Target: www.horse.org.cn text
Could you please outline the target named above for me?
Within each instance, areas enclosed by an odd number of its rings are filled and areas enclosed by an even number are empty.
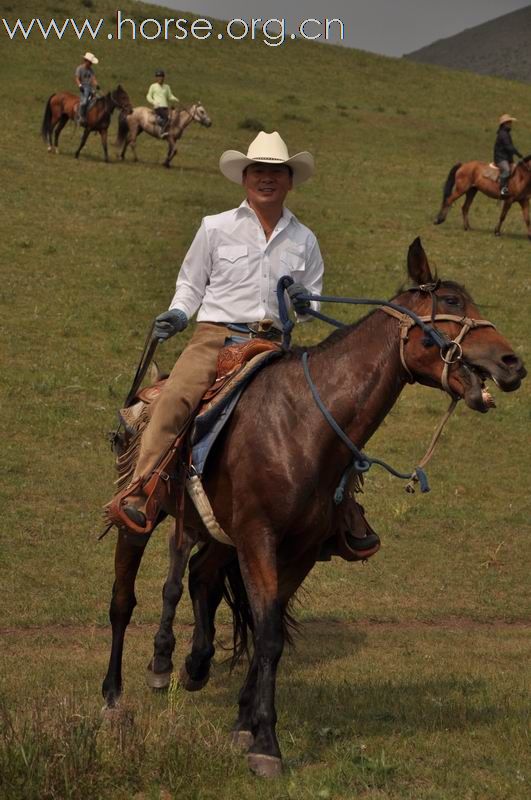
[[[215,30],[211,21],[204,18],[189,20],[185,18],[146,18],[142,20],[132,19],[118,9],[113,18],[107,21],[103,18],[93,21],[86,18],[78,21],[73,18],[53,19],[44,20],[38,17],[25,20],[18,18],[12,21],[2,18],[4,32],[12,40],[38,37],[46,40],[72,37],[81,40],[105,38],[118,41],[125,40],[173,40],[182,41],[187,39],[206,40],[211,38],[236,41],[249,40],[258,40],[271,47],[277,47],[290,40],[300,39],[322,41],[345,41],[345,26],[340,18],[309,18],[296,22],[293,33],[289,31],[286,18],[236,18],[229,21],[220,29]]]

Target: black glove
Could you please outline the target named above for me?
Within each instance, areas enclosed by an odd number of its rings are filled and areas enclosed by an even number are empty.
[[[188,319],[185,313],[179,309],[172,309],[158,315],[155,320],[153,331],[153,337],[163,341],[169,338],[175,334],[182,331],[187,327]]]
[[[305,314],[308,309],[310,308],[311,304],[309,300],[301,298],[300,295],[307,295],[308,291],[305,286],[299,283],[294,283],[286,289],[293,307],[298,314]]]

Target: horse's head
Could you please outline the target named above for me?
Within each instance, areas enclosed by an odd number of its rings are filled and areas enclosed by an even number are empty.
[[[127,115],[133,111],[132,105],[129,97],[127,93],[123,87],[119,83],[114,91],[110,93],[111,99],[115,106],[119,108],[121,112]]]
[[[471,409],[484,413],[495,404],[485,386],[485,381],[490,378],[504,392],[516,391],[527,373],[522,362],[506,339],[498,333],[493,324],[483,318],[468,292],[459,284],[449,281],[439,281],[433,276],[425,252],[418,237],[408,249],[408,273],[415,286],[397,297],[395,302],[412,310],[426,322],[444,334],[446,341],[441,348],[414,322],[405,333],[403,349],[403,361],[412,378],[421,384],[444,388],[456,398],[463,398]]]
[[[213,124],[205,109],[201,102],[197,101],[194,105],[193,118],[196,122],[199,122],[202,126],[209,127]]]

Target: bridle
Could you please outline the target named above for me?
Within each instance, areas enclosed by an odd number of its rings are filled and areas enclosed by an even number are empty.
[[[434,283],[424,284],[409,290],[426,292],[431,297],[432,309],[432,314],[414,318],[408,314],[400,312],[388,306],[381,306],[380,310],[399,320],[400,351],[400,359],[406,373],[408,382],[415,383],[415,379],[406,361],[405,354],[405,346],[408,340],[410,330],[418,324],[418,320],[425,323],[429,323],[440,335],[445,340],[443,344],[439,344],[441,358],[444,363],[441,379],[441,383],[445,391],[454,399],[455,398],[448,381],[450,367],[463,359],[463,351],[461,343],[465,337],[471,330],[483,327],[491,327],[496,329],[494,324],[487,320],[449,314],[436,314],[437,298],[436,291],[440,285],[440,280]],[[449,339],[446,334],[435,326],[435,322],[454,322],[461,325],[461,330],[454,339]],[[424,339],[424,345],[430,347],[433,343],[433,339]]]
[[[414,311],[393,301],[338,297],[308,294],[298,295],[303,300],[361,305],[373,305],[399,321],[400,343],[400,358],[409,382],[414,383],[415,379],[406,362],[405,349],[410,329],[418,325],[424,333],[423,346],[428,347],[437,346],[444,364],[440,383],[451,398],[449,407],[436,429],[425,454],[412,473],[400,473],[380,459],[370,457],[356,446],[338,424],[323,402],[311,377],[307,350],[302,355],[303,372],[316,404],[329,425],[352,453],[353,461],[343,475],[334,495],[334,502],[341,503],[352,469],[358,473],[367,471],[374,464],[378,464],[397,477],[409,480],[405,490],[413,492],[416,481],[420,483],[422,493],[430,490],[424,468],[431,458],[444,427],[455,409],[460,398],[452,391],[448,381],[450,367],[463,359],[462,341],[470,330],[481,327],[496,327],[490,321],[449,314],[436,314],[437,300],[436,290],[442,285],[440,281],[413,287],[408,291],[427,292],[431,299],[432,310],[430,315],[420,316]],[[289,350],[291,334],[294,324],[288,313],[285,298],[285,290],[294,282],[291,276],[284,276],[277,284],[277,296],[283,333],[283,348]],[[452,340],[434,324],[443,321],[455,322],[461,325],[461,332]],[[310,307],[304,313],[340,328],[349,326]]]

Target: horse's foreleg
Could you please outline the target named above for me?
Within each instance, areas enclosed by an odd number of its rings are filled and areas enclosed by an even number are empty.
[[[524,222],[527,228],[528,239],[531,240],[531,233],[530,210],[530,201],[528,197],[527,199],[521,200],[519,202],[521,206]]]
[[[187,657],[180,673],[180,683],[187,691],[197,691],[205,686],[210,677],[210,664],[215,652],[214,642],[215,632],[215,614],[223,596],[224,578],[222,568],[227,558],[232,559],[235,553],[212,542],[207,545],[208,550],[199,552],[190,563],[189,590],[192,602],[195,622],[191,652]]]
[[[115,555],[115,577],[109,614],[112,627],[112,642],[110,658],[107,672],[102,687],[102,691],[107,707],[111,708],[115,706],[122,689],[122,676],[121,672],[123,648],[125,632],[131,618],[136,602],[134,590],[136,576],[139,568],[144,550],[147,542],[137,543],[121,529],[118,533]]]
[[[90,130],[86,127],[83,132],[80,144],[76,152],[75,153],[75,158],[77,159],[87,140],[90,133]]]
[[[511,198],[505,200],[502,209],[500,217],[498,223],[495,228],[494,232],[496,236],[501,236],[501,229],[502,225],[513,202]]]
[[[104,153],[104,158],[105,162],[109,163],[108,150],[108,129],[101,129],[100,134],[101,140]]]
[[[470,230],[470,226],[469,222],[468,213],[474,199],[478,191],[477,187],[471,187],[466,193],[466,199],[462,207],[462,211],[464,230],[466,231]]]
[[[262,777],[275,777],[281,773],[281,755],[276,734],[275,686],[277,669],[284,647],[283,610],[278,595],[276,556],[273,542],[268,542],[268,531],[261,530],[258,539],[259,545],[253,547],[254,538],[247,529],[245,546],[239,554],[239,563],[253,618],[256,667],[256,690],[253,704],[251,732],[254,739],[247,756],[250,769]]]
[[[167,168],[169,168],[172,160],[177,152],[177,145],[175,140],[168,139],[168,149],[166,158],[163,165]]]
[[[169,538],[169,547],[170,563],[167,578],[163,588],[163,605],[160,626],[154,640],[154,652],[153,657],[148,667],[146,679],[149,686],[154,689],[164,689],[168,687],[173,669],[172,656],[175,645],[175,637],[173,633],[173,624],[177,606],[181,598],[183,589],[183,578],[191,550],[196,540],[195,533],[186,529],[183,532],[183,539],[181,544],[177,545],[177,531],[172,531]]]

